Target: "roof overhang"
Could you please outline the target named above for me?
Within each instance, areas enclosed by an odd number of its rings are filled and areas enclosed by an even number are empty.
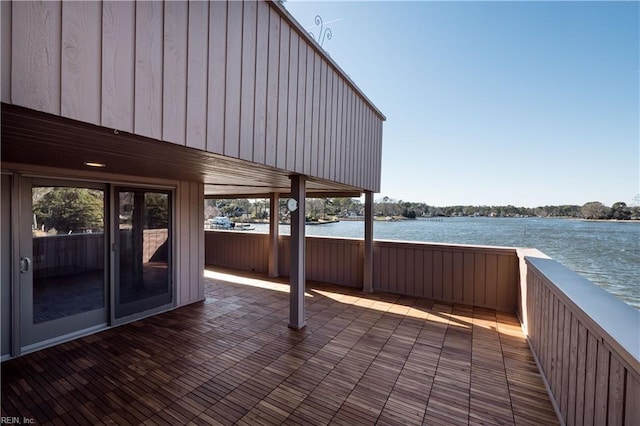
[[[76,170],[87,170],[86,161],[105,164],[100,172],[142,177],[170,179],[205,183],[205,196],[212,198],[261,198],[275,192],[287,196],[290,192],[290,176],[292,172],[261,165],[179,145],[81,122],[29,109],[3,103],[1,110],[1,158],[3,163],[26,164]],[[309,197],[360,196],[361,189],[334,182],[314,179],[308,179],[307,184],[307,193]]]

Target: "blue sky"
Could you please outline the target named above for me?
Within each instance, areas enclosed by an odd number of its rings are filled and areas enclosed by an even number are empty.
[[[508,205],[527,206],[579,204],[598,200],[609,206],[620,200],[632,205],[640,190],[640,2],[484,2],[316,1],[288,0],[284,6],[308,30],[317,33],[313,20],[317,14],[330,25],[333,37],[322,46],[385,115],[383,145],[382,188],[376,199],[386,195],[397,200],[426,202],[431,205]]]

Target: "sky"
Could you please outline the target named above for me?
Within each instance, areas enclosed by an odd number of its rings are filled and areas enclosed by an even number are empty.
[[[320,15],[333,34],[322,43],[326,51],[384,115],[381,192],[375,196],[439,206],[462,205],[511,205],[529,207],[570,204],[579,205],[598,200],[608,206],[621,200],[631,206],[640,203],[640,2],[535,2],[531,1],[491,2],[316,1],[288,0],[284,6],[304,28],[316,35],[315,16]]]

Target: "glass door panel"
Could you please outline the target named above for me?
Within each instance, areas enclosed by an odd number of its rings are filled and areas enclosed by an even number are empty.
[[[171,277],[171,200],[170,192],[137,189],[121,188],[116,190],[117,214],[117,236],[115,306],[115,313],[118,318],[169,304],[172,300]]]
[[[25,185],[21,217],[26,219],[21,235],[21,245],[24,249],[21,260],[21,335],[23,346],[35,343],[106,323],[107,319],[105,251],[105,188],[76,185],[67,187],[64,183],[50,182],[42,183],[23,178]]]

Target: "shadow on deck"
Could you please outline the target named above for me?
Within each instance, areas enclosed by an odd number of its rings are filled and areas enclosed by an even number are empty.
[[[429,300],[385,294],[364,295],[357,290],[318,283],[308,284],[306,302],[307,328],[298,331],[287,329],[289,301],[286,280],[266,280],[252,274],[218,270],[207,270],[204,301],[2,363],[2,416],[17,416],[35,419],[38,423],[69,424],[346,424],[557,424],[557,419],[516,316],[491,310],[438,303]]]

